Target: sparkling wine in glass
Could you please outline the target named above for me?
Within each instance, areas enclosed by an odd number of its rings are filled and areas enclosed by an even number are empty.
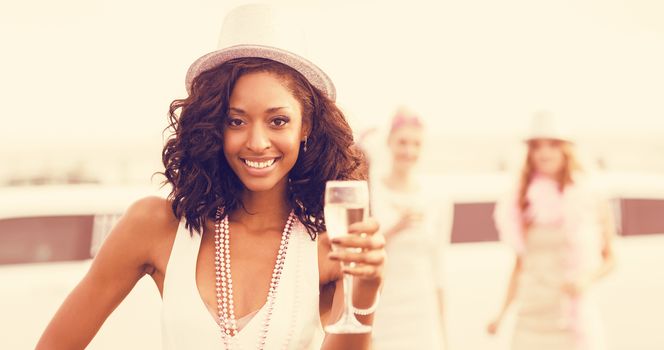
[[[330,239],[337,237],[348,235],[348,227],[352,224],[364,220],[366,215],[368,214],[369,196],[368,186],[366,181],[328,181],[326,185],[324,210],[327,233]],[[350,334],[367,333],[371,331],[371,326],[365,325],[359,322],[356,318],[353,312],[352,300],[353,276],[348,274],[344,274],[343,285],[344,283],[344,309],[341,318],[335,323],[325,327],[325,332],[332,334]],[[332,249],[337,249],[334,245]],[[355,264],[351,263],[351,267]]]

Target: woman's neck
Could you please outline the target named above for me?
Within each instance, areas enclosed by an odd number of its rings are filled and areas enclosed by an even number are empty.
[[[391,170],[385,179],[386,184],[393,189],[398,190],[403,190],[403,191],[411,189],[412,184],[411,180],[412,176],[410,169],[406,169],[393,165]]]
[[[287,182],[284,182],[267,191],[255,192],[247,190],[242,194],[242,200],[245,208],[241,208],[230,214],[231,221],[237,221],[241,223],[251,230],[263,231],[266,228],[273,226],[277,223],[282,226],[291,211],[287,198]]]
[[[534,174],[533,179],[547,180],[552,181],[558,181],[561,177],[562,174],[558,173],[553,174],[549,173],[536,171]]]

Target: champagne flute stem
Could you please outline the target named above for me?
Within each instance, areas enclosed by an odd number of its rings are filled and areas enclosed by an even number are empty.
[[[344,272],[344,315],[346,319],[353,318],[353,302],[352,298],[353,294],[353,279],[354,279],[353,275]]]

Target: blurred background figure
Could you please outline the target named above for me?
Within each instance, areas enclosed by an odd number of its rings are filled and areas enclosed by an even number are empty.
[[[608,202],[604,199],[593,180],[582,173],[575,156],[571,137],[557,126],[551,114],[540,112],[535,115],[527,142],[528,150],[517,189],[497,203],[494,217],[501,239],[514,248],[516,257],[504,304],[497,317],[488,327],[489,333],[496,333],[510,304],[515,300],[519,302],[512,344],[513,350],[548,349],[605,349],[598,312],[593,296],[593,284],[613,269],[614,259],[612,240],[615,229]]]
[[[374,346],[376,350],[395,349],[443,349],[445,334],[443,296],[443,250],[449,236],[449,222],[440,218],[451,211],[450,203],[441,203],[439,198],[434,198],[416,173],[416,165],[420,156],[423,139],[423,125],[417,114],[405,108],[399,108],[393,118],[387,141],[392,160],[386,174],[377,176],[372,180],[372,203],[374,215],[379,221],[387,242],[388,261],[386,265],[385,280],[380,304],[376,313],[374,336]]]

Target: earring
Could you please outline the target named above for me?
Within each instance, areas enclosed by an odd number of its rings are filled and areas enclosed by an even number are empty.
[[[307,150],[307,146],[308,136],[305,136],[304,139],[304,144],[303,149],[305,153]]]

